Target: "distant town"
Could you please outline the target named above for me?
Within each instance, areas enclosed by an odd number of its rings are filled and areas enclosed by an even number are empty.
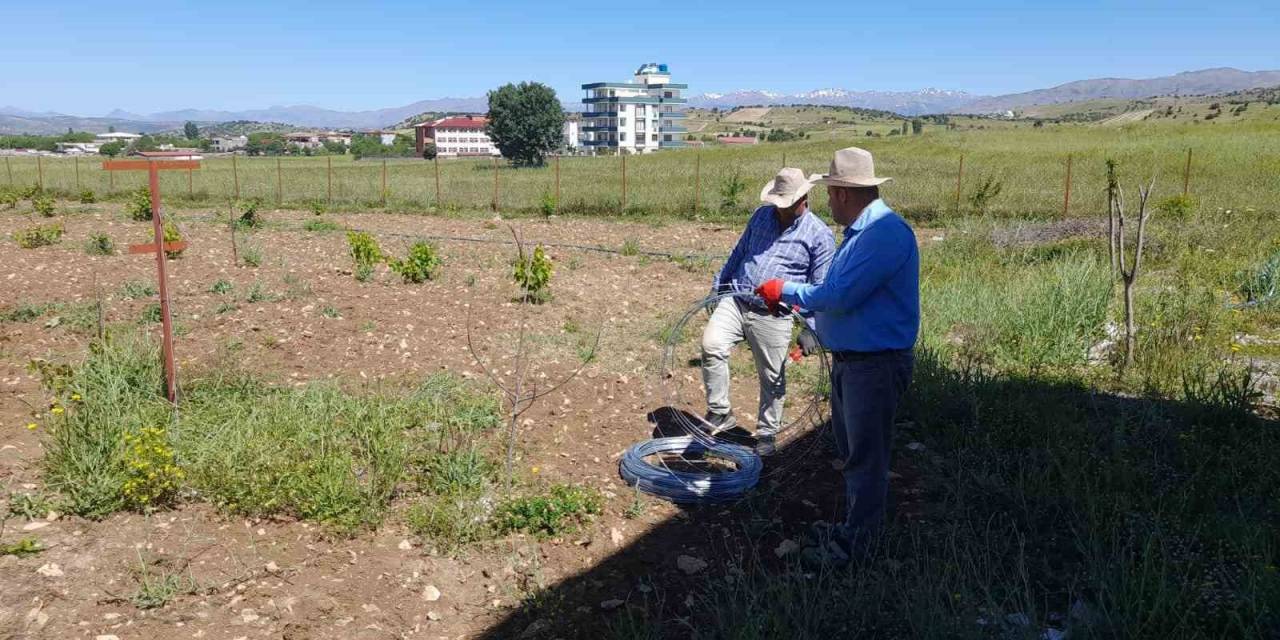
[[[265,131],[235,134],[202,134],[195,123],[188,122],[183,132],[171,134],[111,131],[95,134],[70,131],[51,143],[29,136],[36,144],[0,149],[0,154],[81,156],[156,155],[184,159],[198,159],[207,154],[292,155],[354,154],[358,156],[473,157],[496,157],[502,154],[487,132],[488,118],[486,114],[460,112],[383,130]],[[584,111],[565,113],[560,152],[575,155],[614,154],[642,154],[689,145],[684,126],[687,84],[673,83],[667,63],[644,63],[627,82],[595,82],[582,84]]]

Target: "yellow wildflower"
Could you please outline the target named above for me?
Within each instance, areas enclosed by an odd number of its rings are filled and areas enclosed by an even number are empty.
[[[71,400],[74,401],[78,402],[82,400],[82,396],[80,394],[76,393],[71,395]]]
[[[55,407],[51,409],[51,413],[55,415],[61,415],[64,411],[65,410],[61,407]]]
[[[27,430],[34,430],[38,427],[37,423],[33,422],[31,422],[26,425]]]

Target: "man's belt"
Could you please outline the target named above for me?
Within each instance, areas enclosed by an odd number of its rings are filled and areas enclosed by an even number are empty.
[[[891,349],[889,350],[867,351],[830,351],[829,354],[834,362],[852,362],[863,361],[888,356],[911,353],[911,349]]]

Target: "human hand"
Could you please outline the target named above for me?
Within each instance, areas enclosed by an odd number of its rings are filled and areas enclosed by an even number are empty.
[[[755,293],[763,299],[771,312],[778,312],[784,282],[780,279],[775,278],[767,281],[755,289]]]
[[[822,349],[822,347],[815,334],[807,328],[801,330],[797,338],[797,347],[804,356],[808,356],[813,355]]]

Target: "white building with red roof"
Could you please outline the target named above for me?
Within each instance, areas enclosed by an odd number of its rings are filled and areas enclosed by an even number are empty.
[[[501,156],[500,152],[485,132],[487,118],[479,115],[467,115],[442,118],[435,121],[415,125],[415,138],[417,151],[421,156],[427,143],[435,143],[438,156],[450,157],[465,156]]]

